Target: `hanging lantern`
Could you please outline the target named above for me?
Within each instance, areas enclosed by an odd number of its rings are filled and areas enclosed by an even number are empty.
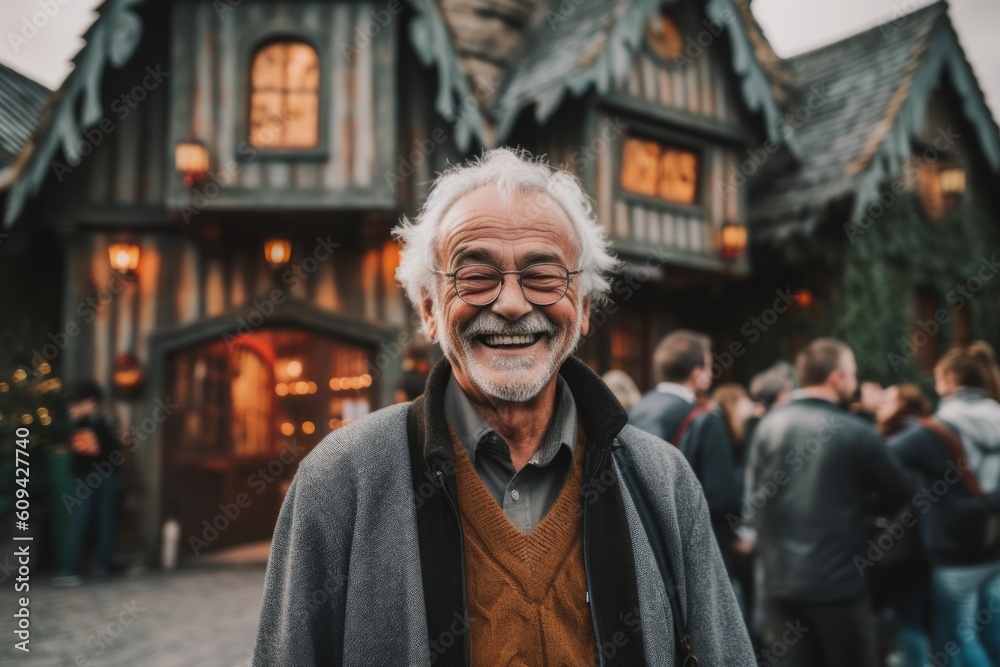
[[[115,271],[122,275],[133,275],[138,265],[140,253],[140,249],[138,244],[126,241],[119,241],[109,245],[109,257],[111,268]]]
[[[956,197],[964,194],[966,187],[966,175],[965,170],[960,167],[948,167],[940,170],[939,175],[939,181],[941,192],[945,197]]]
[[[792,299],[795,307],[806,309],[810,308],[814,302],[814,296],[811,290],[803,288],[795,290],[792,294]]]
[[[287,263],[291,257],[291,243],[285,239],[267,239],[264,244],[264,252],[266,260],[275,268],[279,267]]]
[[[209,170],[209,154],[207,146],[198,141],[184,141],[176,143],[175,150],[175,166],[182,179],[185,186],[191,188],[204,182]]]
[[[722,253],[725,258],[729,260],[736,260],[743,256],[746,250],[748,237],[747,226],[731,223],[725,223],[721,229],[721,241]]]

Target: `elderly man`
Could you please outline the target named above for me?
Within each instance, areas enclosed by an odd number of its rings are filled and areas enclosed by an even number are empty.
[[[420,314],[427,336],[441,345],[445,358],[431,372],[424,394],[414,402],[382,409],[329,435],[301,464],[282,508],[271,548],[254,665],[680,665],[693,654],[704,665],[752,665],[756,663],[712,533],[705,499],[684,457],[660,440],[626,425],[626,413],[596,374],[570,355],[588,329],[591,305],[610,289],[605,273],[616,265],[588,198],[574,177],[509,150],[494,150],[468,166],[453,168],[439,177],[417,219],[395,230],[405,246],[397,275]]]

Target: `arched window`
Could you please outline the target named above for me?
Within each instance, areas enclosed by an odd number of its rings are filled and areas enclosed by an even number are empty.
[[[256,148],[276,149],[287,148],[293,149],[314,148],[319,144],[319,59],[315,49],[302,41],[283,40],[266,43],[254,53],[252,65],[249,134],[249,143]]]

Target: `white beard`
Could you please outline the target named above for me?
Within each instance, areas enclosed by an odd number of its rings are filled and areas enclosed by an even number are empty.
[[[460,334],[453,337],[450,329],[444,326],[443,312],[436,302],[433,308],[433,314],[442,333],[439,343],[446,357],[453,363],[457,360],[468,375],[473,384],[484,394],[500,401],[516,403],[526,402],[536,397],[558,371],[564,361],[578,346],[581,336],[583,305],[581,300],[574,328],[560,331],[548,341],[549,352],[545,360],[537,360],[535,354],[526,354],[521,356],[493,355],[489,357],[489,369],[480,363],[473,351],[473,342],[469,337]],[[490,370],[504,372],[507,376],[497,379],[491,376]],[[470,326],[477,320],[473,320],[466,328]],[[540,312],[532,311],[543,317]]]

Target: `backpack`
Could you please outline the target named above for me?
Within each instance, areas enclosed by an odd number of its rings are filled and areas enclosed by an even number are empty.
[[[971,497],[952,497],[950,502],[954,512],[954,518],[948,529],[948,534],[963,551],[975,553],[994,550],[1000,548],[1000,489],[985,494],[978,479],[966,460],[965,451],[960,440],[952,430],[933,418],[922,419],[920,424],[935,434],[946,446],[952,459],[961,469],[967,471],[961,477]]]

